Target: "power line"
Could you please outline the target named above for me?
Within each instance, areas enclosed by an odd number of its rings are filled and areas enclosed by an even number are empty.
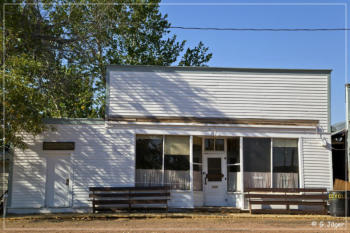
[[[303,31],[349,31],[350,29],[350,28],[228,28],[208,27],[192,27],[174,26],[170,26],[170,28],[175,29],[190,30],[194,30],[213,31],[277,31]]]

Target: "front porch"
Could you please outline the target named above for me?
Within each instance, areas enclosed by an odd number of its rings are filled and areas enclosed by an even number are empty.
[[[241,209],[247,209],[247,204],[244,197],[244,190],[248,188],[298,188],[300,183],[299,164],[299,143],[297,138],[284,138],[230,137],[220,137],[172,135],[136,135],[136,155],[135,186],[146,186],[167,185],[171,187],[171,199],[168,207],[176,208],[219,207],[231,207]]]

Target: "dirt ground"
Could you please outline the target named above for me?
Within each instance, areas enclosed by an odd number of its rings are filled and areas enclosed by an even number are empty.
[[[140,215],[57,215],[13,216],[2,220],[2,231],[5,232],[350,232],[350,223],[348,229],[344,218],[338,218],[327,216],[321,216],[299,215],[295,216],[291,215],[253,215],[239,213],[241,214],[218,214],[204,215],[198,214],[194,215],[189,214],[185,215],[166,214],[150,215],[152,214]]]

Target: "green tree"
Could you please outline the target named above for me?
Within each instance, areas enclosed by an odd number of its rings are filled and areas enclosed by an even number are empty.
[[[91,0],[69,1],[65,0],[49,1],[29,1],[23,2],[14,0],[20,5],[7,5],[5,13],[6,27],[1,26],[1,32],[5,30],[6,39],[5,44],[5,65],[6,97],[5,107],[6,111],[6,134],[7,142],[17,146],[23,147],[23,137],[16,136],[22,133],[37,134],[44,130],[43,119],[49,117],[103,117],[105,109],[105,67],[109,64],[142,65],[154,65],[167,66],[177,64],[183,66],[201,66],[206,64],[212,56],[201,41],[194,49],[188,48],[182,57],[180,56],[185,49],[186,41],[178,41],[176,36],[170,32],[168,18],[159,11],[159,0],[139,1],[129,1],[119,0],[112,4],[107,1],[103,4],[99,1]]]

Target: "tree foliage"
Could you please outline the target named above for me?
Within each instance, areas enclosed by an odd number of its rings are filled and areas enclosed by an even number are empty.
[[[176,64],[183,66],[201,66],[206,64],[212,55],[201,41],[195,48],[185,48],[187,41],[180,41],[169,30],[170,24],[167,19],[167,15],[160,12],[158,0],[141,1],[127,1],[119,0],[113,3],[90,0],[70,1],[65,0],[53,1],[13,1],[17,5],[6,5],[4,18],[6,23],[1,28],[1,32],[5,32],[5,43],[4,52],[1,56],[5,55],[5,81],[5,93],[6,97],[5,106],[1,105],[6,111],[6,142],[24,148],[22,133],[27,133],[35,135],[45,129],[43,122],[43,118],[54,117],[91,118],[104,116],[105,102],[105,68],[108,64],[131,65],[153,65],[168,66]],[[184,56],[180,56],[185,49]]]

